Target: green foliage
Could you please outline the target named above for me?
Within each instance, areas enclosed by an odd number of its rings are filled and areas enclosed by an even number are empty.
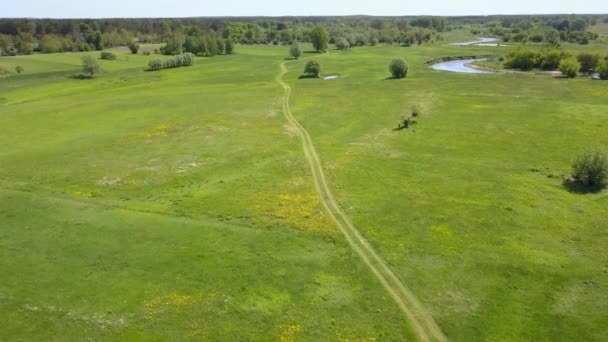
[[[100,58],[104,60],[116,60],[117,56],[113,53],[106,51],[102,51],[100,55]]]
[[[156,58],[149,61],[148,66],[148,70],[155,71],[163,69],[183,67],[191,66],[194,64],[195,58],[194,54],[190,53],[183,53],[185,54],[177,55],[173,56],[167,59],[163,60]]]
[[[101,69],[97,61],[93,56],[89,55],[86,55],[81,57],[82,67],[82,71],[86,74],[87,74],[92,78],[93,78],[95,74],[99,73]]]
[[[15,71],[19,74],[21,74],[24,70],[24,68],[18,65],[15,67]]]
[[[40,52],[45,53],[57,53],[63,51],[61,39],[58,36],[54,35],[46,35],[40,40],[39,45]]]
[[[161,70],[163,67],[163,63],[162,59],[158,58],[153,58],[155,59],[151,59],[148,63],[148,70],[154,71]]]
[[[568,56],[563,50],[555,49],[548,49],[550,50],[545,50],[540,53],[537,57],[537,61],[536,66],[544,70],[556,70],[559,66],[560,61]]]
[[[591,187],[605,187],[608,180],[608,156],[604,151],[597,149],[590,149],[585,152],[575,160],[571,177],[576,182],[584,186]]]
[[[506,58],[505,63],[505,67],[511,69],[518,69],[526,71],[533,69],[537,64],[538,54],[528,46],[522,45],[511,51],[509,53]]]
[[[139,46],[136,42],[132,41],[129,41],[127,44],[127,46],[132,54],[137,54],[139,50]]]
[[[228,55],[233,54],[234,52],[234,44],[232,40],[230,39],[226,39],[224,44],[225,46],[225,54]]]
[[[597,71],[601,80],[608,80],[608,61],[604,60],[605,61],[602,61],[598,64]]]
[[[318,77],[321,71],[321,69],[320,65],[317,61],[313,60],[311,60],[306,63],[304,70],[304,74],[309,77]]]
[[[323,27],[319,26],[315,26],[312,30],[310,34],[310,38],[314,48],[317,52],[326,52],[328,47],[328,35],[326,31]]]
[[[569,78],[575,78],[578,74],[579,70],[580,72],[581,65],[575,57],[570,57],[563,59],[560,63],[558,68],[561,73]]]
[[[182,34],[177,33],[169,36],[166,41],[165,45],[160,48],[160,52],[165,55],[177,55],[183,53],[184,38]],[[193,51],[188,51],[191,52]]]
[[[582,52],[577,55],[577,59],[580,64],[580,71],[585,72],[589,72],[595,70],[600,60],[600,55],[596,53],[586,52]]]
[[[302,51],[299,43],[295,42],[291,45],[291,46],[289,50],[290,55],[292,58],[299,59],[302,53]]]
[[[343,51],[347,50],[350,46],[349,42],[344,38],[340,38],[336,39],[335,45],[338,50],[342,50]]]
[[[406,77],[408,72],[408,65],[404,60],[400,58],[395,58],[397,59],[393,59],[389,65],[389,70],[393,78],[397,79]]]

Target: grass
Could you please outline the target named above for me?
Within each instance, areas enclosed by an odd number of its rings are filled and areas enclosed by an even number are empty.
[[[0,146],[0,184],[0,311],[0,321],[11,322],[0,331],[0,339],[66,340],[90,339],[117,340],[181,339],[262,340],[412,340],[415,334],[391,299],[322,212],[298,138],[281,114],[281,88],[274,80],[288,47],[238,47],[236,55],[199,58],[193,67],[143,73],[149,57],[121,52],[118,61],[100,61],[104,72],[91,81],[69,78],[79,72],[80,54],[37,55],[0,59],[1,66],[23,65],[25,74],[0,78]],[[606,145],[606,84],[588,79],[567,80],[527,74],[475,75],[434,71],[424,66],[425,61],[446,56],[506,54],[508,48],[447,46],[468,32],[454,33],[434,45],[408,48],[380,46],[304,55],[301,60],[288,62],[292,113],[310,132],[335,195],[351,219],[428,309],[450,340],[606,340],[608,263],[605,255],[607,192],[581,194],[564,189],[561,178],[580,151],[591,145]],[[324,75],[339,74],[338,80],[298,79],[307,60],[318,59]],[[389,62],[397,56],[408,61],[410,68],[407,79],[387,81]],[[391,131],[415,103],[424,109],[412,129]]]

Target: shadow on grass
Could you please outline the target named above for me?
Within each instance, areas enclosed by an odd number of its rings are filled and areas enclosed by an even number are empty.
[[[606,186],[604,185],[586,185],[576,181],[572,179],[566,179],[563,181],[563,185],[570,193],[583,194],[596,194],[602,191]]]
[[[304,54],[321,54],[321,52],[313,50],[308,50],[310,51],[303,51]]]
[[[297,78],[299,79],[319,79],[319,76],[309,75],[302,75]]]
[[[405,77],[395,77],[391,76],[391,77],[384,78],[384,80],[396,80],[405,79]]]
[[[289,61],[298,60],[298,58],[291,57],[287,57],[285,58],[284,59],[284,60]]]
[[[90,80],[94,78],[95,77],[87,75],[79,74],[75,74],[77,75],[73,75],[67,76],[71,79],[85,80]]]

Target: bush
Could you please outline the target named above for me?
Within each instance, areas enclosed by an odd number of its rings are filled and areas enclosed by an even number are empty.
[[[338,50],[342,50],[343,51],[349,48],[350,46],[349,42],[344,38],[338,38],[336,41],[335,45]]]
[[[578,54],[577,59],[580,64],[580,71],[585,72],[589,72],[595,69],[597,66],[600,60],[600,58],[599,54],[586,52],[581,52],[583,53]]]
[[[174,56],[169,58],[164,61],[158,58],[153,59],[149,61],[148,66],[148,70],[153,71],[170,68],[174,68],[181,67],[190,66],[194,64],[195,58],[194,54],[190,53],[186,53]]]
[[[413,104],[410,109],[412,117],[418,117],[422,112],[421,106],[417,104]]]
[[[89,74],[92,79],[94,75],[100,71],[100,68],[97,62],[94,57],[90,55],[86,55],[81,57],[82,65],[82,69],[84,73]]]
[[[116,60],[116,55],[110,52],[104,51],[100,53],[102,54],[101,55],[100,58],[104,60]]]
[[[150,60],[148,64],[149,70],[155,71],[163,68],[163,62],[161,59],[157,58]]]
[[[139,50],[139,45],[136,43],[132,41],[131,41],[127,43],[127,45],[132,54],[137,54]]]
[[[311,77],[318,77],[320,73],[321,70],[320,65],[317,61],[311,60],[305,65],[304,74]]]
[[[526,71],[530,70],[537,66],[538,60],[540,59],[538,54],[531,49],[526,46],[520,46],[508,54],[505,63],[505,67],[509,69],[518,69]]]
[[[569,78],[574,78],[577,76],[581,66],[577,59],[574,57],[569,57],[565,59],[564,59],[559,63],[559,67],[558,68],[561,73]]]
[[[608,155],[599,149],[590,149],[582,154],[573,164],[572,180],[581,185],[588,187],[605,187],[608,179]]]
[[[225,44],[225,54],[228,55],[233,54],[234,50],[234,45],[232,40],[230,39],[226,39]]]
[[[15,69],[15,71],[19,74],[23,72],[24,71],[23,67],[19,66],[16,66]]]
[[[294,42],[291,46],[289,52],[291,57],[297,59],[301,56],[302,52],[300,46],[297,42]]]
[[[403,78],[407,76],[408,70],[408,66],[406,62],[402,59],[398,58],[392,61],[389,66],[389,69],[393,78]]]
[[[603,61],[601,62],[600,62],[597,68],[597,71],[599,74],[600,79],[604,80],[608,80],[608,61]]]
[[[557,70],[562,59],[566,58],[567,54],[561,50],[552,49],[550,50],[546,50],[541,53],[538,57],[539,58],[537,63],[539,67],[543,70]]]

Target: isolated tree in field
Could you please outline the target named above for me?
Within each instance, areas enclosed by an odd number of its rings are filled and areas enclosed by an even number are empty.
[[[320,26],[315,26],[317,27],[314,27],[310,34],[311,41],[315,50],[318,52],[326,52],[328,47],[328,35],[324,28]]]
[[[569,57],[564,59],[559,63],[559,67],[558,68],[561,73],[569,78],[574,78],[577,76],[581,66],[577,59],[574,57]]]
[[[131,41],[127,43],[127,45],[132,54],[137,54],[139,50],[139,45],[133,41]]]
[[[299,59],[302,53],[299,43],[295,42],[291,45],[289,52],[290,52],[290,56],[294,58],[295,59]]]
[[[337,49],[343,51],[347,50],[350,46],[349,42],[344,38],[338,38],[335,44]]]
[[[403,59],[397,58],[392,61],[389,66],[389,69],[393,78],[397,79],[399,78],[403,78],[407,76],[408,69],[408,65],[407,64]]]
[[[82,62],[82,69],[84,73],[90,75],[91,78],[93,78],[95,73],[99,73],[100,69],[100,67],[96,60],[93,56],[89,55],[85,56],[82,56],[81,60]]]
[[[604,152],[598,149],[590,149],[577,158],[573,165],[572,179],[576,182],[584,186],[593,187],[605,187],[608,180],[608,155]]]
[[[585,52],[581,53],[577,55],[577,60],[579,61],[580,65],[580,71],[585,72],[589,72],[595,69],[597,66],[600,60],[600,58],[599,54],[595,53]]]
[[[597,71],[601,80],[608,80],[608,61],[605,60],[600,62],[597,68]]]
[[[317,61],[311,60],[305,65],[304,73],[306,76],[313,77],[318,77],[320,73],[321,69],[319,64]]]
[[[234,51],[234,44],[232,40],[230,39],[226,39],[225,42],[225,54],[228,55],[232,54]]]

